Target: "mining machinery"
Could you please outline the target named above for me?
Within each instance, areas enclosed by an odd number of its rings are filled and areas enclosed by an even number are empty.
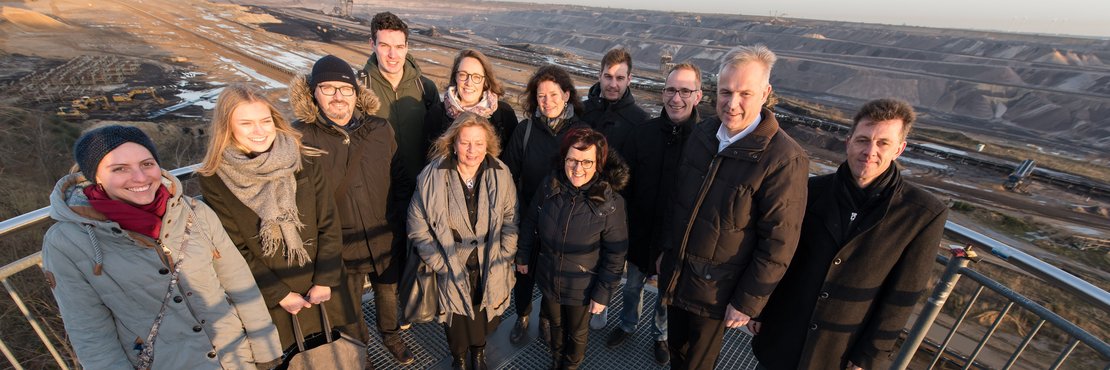
[[[125,102],[129,102],[133,101],[136,95],[149,94],[153,100],[160,104],[164,104],[165,100],[157,95],[154,88],[150,87],[145,88],[141,88],[133,89],[126,93],[115,94],[112,96],[112,100],[118,103]]]

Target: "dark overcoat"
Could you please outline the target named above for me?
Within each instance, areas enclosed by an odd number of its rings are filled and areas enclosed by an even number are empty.
[[[590,89],[584,102],[582,120],[605,136],[610,146],[620,154],[625,155],[625,146],[631,141],[631,137],[635,131],[639,130],[641,125],[650,119],[649,114],[636,104],[631,88],[627,89],[620,99],[614,102],[606,101],[602,96],[600,83],[595,83]]]
[[[699,123],[687,141],[678,177],[682,181],[675,196],[674,221],[670,227],[663,257],[661,284],[664,303],[700,316],[719,320],[723,319],[728,305],[751,317],[758,316],[784,273],[796,247],[806,200],[806,180],[808,173],[808,159],[804,150],[780,128],[772,113],[764,108],[761,121],[753,132],[718,152],[719,141],[715,138],[722,121],[713,117]]]
[[[303,266],[290,265],[280,252],[268,257],[263,256],[259,235],[260,219],[256,213],[240,201],[227,187],[218,175],[199,177],[204,201],[215,211],[229,236],[245,259],[258,285],[280,337],[283,348],[289,348],[294,342],[291,317],[278,303],[292,291],[304,295],[314,285],[331,287],[331,299],[325,303],[332,326],[340,326],[357,321],[352,298],[347,292],[345,272],[340,254],[342,246],[332,190],[316,158],[303,158],[303,170],[296,173],[296,204],[304,226],[300,233],[311,261]],[[314,304],[312,308],[301,310],[298,316],[305,334],[321,332],[319,306]]]
[[[792,264],[758,320],[763,327],[753,341],[753,349],[761,364],[769,369],[844,369],[849,360],[865,369],[882,369],[888,366],[894,345],[909,317],[920,293],[930,281],[930,274],[946,220],[947,210],[943,203],[927,192],[908,182],[896,179],[890,196],[876,208],[877,215],[862,216],[859,232],[840,246],[834,236],[841,233],[837,208],[837,181],[835,173],[812,178],[809,182],[809,198],[800,241]]]
[[[496,131],[500,141],[501,148],[504,150],[519,122],[511,105],[504,101],[498,101],[497,108],[488,119]],[[454,121],[447,113],[445,106],[446,103],[441,102],[432,106],[428,111],[424,122],[429,146],[447,130]]]

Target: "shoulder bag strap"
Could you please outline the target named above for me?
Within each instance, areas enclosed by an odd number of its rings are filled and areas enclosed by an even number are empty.
[[[154,345],[169,302],[173,294],[174,287],[178,285],[180,274],[180,270],[184,256],[183,254],[178,261],[173,262],[172,256],[169,255],[169,250],[159,241],[162,251],[161,252],[166,254],[166,260],[172,262],[173,268],[171,279],[157,316],[149,332],[145,343],[142,344],[142,350],[138,357],[139,363],[137,369],[150,369],[152,365],[154,357]],[[189,214],[185,228],[185,233],[182,243],[183,246],[188,243],[194,220],[193,214]]]

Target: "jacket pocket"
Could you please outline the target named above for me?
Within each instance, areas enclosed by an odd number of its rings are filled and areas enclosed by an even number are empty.
[[[727,216],[724,220],[722,227],[728,230],[742,230],[747,228],[751,220],[751,212],[754,206],[753,201],[752,190],[750,186],[744,184],[740,184],[731,189],[726,207],[728,207],[725,213]]]
[[[678,289],[684,301],[707,309],[714,313],[723,313],[725,305],[729,302],[739,275],[739,270],[736,266],[724,263],[720,263],[695,256],[688,256],[684,266],[684,276],[681,280]]]

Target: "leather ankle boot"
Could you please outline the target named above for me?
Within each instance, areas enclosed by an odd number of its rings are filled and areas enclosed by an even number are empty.
[[[488,370],[488,366],[486,362],[486,358],[484,352],[484,347],[471,347],[470,351],[471,369],[476,370]]]

